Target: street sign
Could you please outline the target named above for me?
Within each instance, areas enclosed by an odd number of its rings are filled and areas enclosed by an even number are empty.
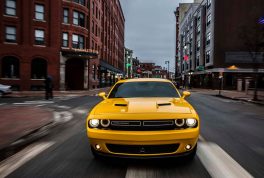
[[[129,64],[128,62],[126,65],[127,68],[131,66],[130,62]]]

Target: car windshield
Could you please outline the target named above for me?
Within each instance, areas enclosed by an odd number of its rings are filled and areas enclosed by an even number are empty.
[[[115,85],[114,89],[110,93],[108,98],[127,98],[146,97],[166,97],[177,98],[180,96],[179,95],[175,88],[171,83],[167,82],[126,82],[124,83],[119,83]]]

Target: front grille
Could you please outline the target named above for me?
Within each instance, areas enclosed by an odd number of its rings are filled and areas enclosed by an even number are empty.
[[[114,153],[118,153],[133,154],[154,154],[167,153],[171,153],[176,152],[179,146],[179,144],[175,144],[159,145],[124,145],[110,144],[106,144],[108,150]]]
[[[176,126],[174,122],[174,120],[132,120],[112,120],[110,125],[110,129],[113,130],[119,130],[138,131],[147,131],[164,130],[172,130],[176,128]]]

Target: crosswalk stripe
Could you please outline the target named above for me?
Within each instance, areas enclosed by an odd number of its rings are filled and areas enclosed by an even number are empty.
[[[251,175],[230,156],[224,151],[221,147],[214,143],[204,142],[198,144],[197,154],[202,163],[212,177],[217,178],[221,178],[225,177],[232,178],[252,178],[253,176]]]
[[[44,143],[34,144],[29,146],[23,150],[16,154],[5,160],[0,163],[0,177],[5,177],[7,176],[30,160],[35,157],[42,152],[53,145],[55,143],[53,142],[46,142],[48,143]]]

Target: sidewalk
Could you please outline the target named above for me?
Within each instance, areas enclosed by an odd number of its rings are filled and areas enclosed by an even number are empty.
[[[103,91],[107,91],[111,88],[109,87],[105,87],[107,88],[101,88],[90,90],[83,90],[79,91],[75,90],[71,91],[53,91],[53,93],[54,97],[69,96],[91,96],[98,94],[98,93]],[[45,91],[13,91],[12,94],[6,95],[6,97],[41,97],[41,96],[45,97]]]
[[[50,110],[42,108],[37,107],[33,107],[11,106],[1,106],[0,109],[0,150],[1,150],[6,147],[7,147],[16,141],[20,138],[31,133],[40,128],[53,122],[53,112]]]
[[[206,89],[194,88],[189,90],[191,91],[189,92],[198,92],[204,94],[205,94],[222,97],[231,99],[236,100],[244,101],[253,103],[255,104],[264,105],[264,91],[259,91],[258,93],[258,97],[259,101],[253,101],[253,91],[248,92],[248,94],[247,94],[244,92],[240,92],[233,90],[223,90],[221,91],[221,95],[219,95],[219,90]]]
[[[0,107],[0,160],[4,158],[11,153],[11,154],[17,150],[24,146],[41,137],[48,134],[49,132],[56,124],[54,121],[53,111],[50,109],[40,107],[18,106],[4,105]],[[101,92],[108,92],[110,88],[101,88],[103,89],[98,89],[86,91],[54,91],[55,96],[86,96],[88,95],[93,96]],[[16,92],[12,93],[9,97],[39,97],[44,96],[44,92],[38,92],[27,91],[23,92]]]

